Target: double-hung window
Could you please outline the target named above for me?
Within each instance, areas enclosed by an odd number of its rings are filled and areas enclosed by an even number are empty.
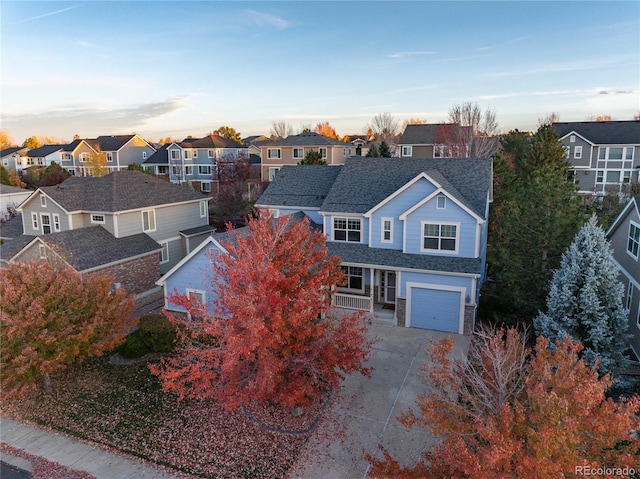
[[[57,232],[61,231],[60,218],[58,214],[53,214],[53,228],[55,232]]]
[[[393,240],[393,218],[381,218],[382,229],[381,240],[382,243],[391,243]]]
[[[356,242],[361,242],[361,218],[349,218],[335,217],[333,220],[333,240],[337,241]]]
[[[582,157],[582,146],[575,146],[574,151],[574,159],[581,159]]]
[[[626,298],[626,305],[625,305],[627,310],[630,310],[633,300],[633,293],[634,287],[633,282],[629,281]]]
[[[142,212],[143,232],[150,232],[156,230],[156,225],[155,210],[147,210]]]
[[[200,213],[200,217],[206,217],[208,213],[207,202],[208,201],[200,201],[199,206]]]
[[[106,161],[109,162],[113,162],[113,153],[111,152],[107,152],[106,155]]]
[[[169,260],[169,255],[168,242],[161,242],[160,244],[162,248],[159,255],[160,257],[160,263],[167,263]]]
[[[412,146],[402,146],[402,157],[411,157],[412,155]]]
[[[458,224],[434,223],[422,222],[423,233],[422,238],[422,251],[450,252],[453,253],[457,252],[458,246],[458,237],[459,229]]]
[[[640,225],[633,222],[631,222],[629,228],[629,234],[628,238],[627,251],[630,255],[638,260],[640,248]]]
[[[323,147],[322,146],[319,150],[322,159],[326,159],[327,157],[327,148]]]
[[[171,160],[180,160],[180,151],[178,150],[171,150]]]
[[[303,159],[304,157],[304,149],[302,148],[293,148],[293,158],[296,159]]]
[[[267,149],[267,158],[270,159],[280,159],[281,157],[281,150],[279,149]]]

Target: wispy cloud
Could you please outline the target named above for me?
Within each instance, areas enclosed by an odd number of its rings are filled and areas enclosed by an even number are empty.
[[[441,84],[427,84],[427,85],[398,89],[391,92],[389,93],[393,94],[411,92],[418,91],[429,90],[441,87],[443,85]]]
[[[96,47],[96,45],[92,43],[82,40],[78,40],[78,45],[83,47],[92,48]]]
[[[414,56],[432,55],[438,53],[435,51],[412,51],[408,52],[399,52],[393,53],[388,56],[391,58],[404,58]]]
[[[530,68],[524,68],[517,70],[510,70],[485,74],[488,77],[500,77],[521,76],[545,74],[580,71],[593,70],[629,63],[629,59],[619,58],[612,58],[608,59],[590,59],[582,61],[556,63]]]
[[[56,15],[75,9],[81,6],[82,5],[76,5],[62,9],[31,17],[15,22],[14,25],[28,22],[39,19]]]
[[[516,92],[509,92],[491,95],[480,95],[475,97],[476,100],[483,101],[521,97],[519,98],[554,96],[571,96],[582,97],[602,95],[627,95],[634,94],[634,90],[617,90],[599,87],[598,88],[582,89],[545,90],[526,91]]]
[[[283,18],[272,14],[247,9],[243,11],[248,17],[253,24],[260,26],[264,26],[273,27],[279,30],[285,30],[290,26],[290,22]]]
[[[475,50],[479,51],[485,51],[495,49],[500,47],[503,46],[522,41],[532,37],[532,35],[527,35],[519,37],[503,42],[502,42],[492,45],[487,46],[479,47]]]

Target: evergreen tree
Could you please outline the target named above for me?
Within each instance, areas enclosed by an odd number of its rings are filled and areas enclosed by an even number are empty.
[[[376,158],[380,157],[379,151],[377,146],[375,144],[371,144],[367,153],[365,156],[366,157],[372,158]]]
[[[598,226],[596,216],[593,217],[583,226],[562,258],[561,266],[554,274],[547,300],[547,313],[541,312],[534,321],[536,333],[549,339],[551,343],[569,336],[585,345],[582,356],[587,365],[592,366],[599,360],[599,373],[604,374],[609,372],[617,377],[628,361],[623,352],[627,346],[628,313],[623,304],[624,286],[618,279],[619,272],[613,261],[610,245],[605,236],[605,232]]]
[[[322,157],[320,152],[314,150],[310,150],[305,156],[298,164],[301,165],[327,165],[326,161]]]
[[[390,147],[389,146],[385,141],[382,141],[379,146],[378,149],[378,153],[379,157],[390,157],[392,156]]]
[[[9,174],[7,170],[4,166],[0,165],[0,184],[9,185],[11,185],[11,180],[10,182]]]

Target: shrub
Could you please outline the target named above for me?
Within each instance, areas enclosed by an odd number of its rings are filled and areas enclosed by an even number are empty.
[[[144,343],[140,335],[139,331],[135,331],[127,336],[125,341],[117,350],[123,357],[129,359],[133,359],[141,357],[151,352],[152,352]]]
[[[157,315],[146,315],[141,317],[139,321],[138,328],[141,341],[151,352],[167,353],[172,351],[176,337],[176,332],[175,328],[165,316]]]

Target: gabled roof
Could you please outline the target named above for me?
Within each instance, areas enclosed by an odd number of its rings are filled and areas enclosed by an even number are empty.
[[[351,213],[365,213],[377,205],[420,174],[428,172],[437,181],[449,187],[448,191],[477,214],[481,219],[485,217],[487,199],[491,181],[491,159],[411,158],[374,158],[352,157],[347,160],[328,193],[320,209],[326,212]],[[259,204],[268,204],[260,198]],[[273,183],[280,181],[278,175]],[[443,177],[438,179],[437,174]]]
[[[132,139],[137,135],[131,134],[127,135],[120,135],[100,136],[95,139],[89,139],[85,140],[95,149],[95,145],[103,152],[113,151],[117,151],[127,144]]]
[[[34,192],[25,188],[21,188],[10,185],[6,185],[2,184],[1,186],[0,184],[0,195],[9,194],[13,194],[26,193],[30,194]]]
[[[65,144],[61,151],[68,152],[72,152],[83,142],[87,143],[85,142],[86,141],[81,139],[77,139],[72,142],[66,145]],[[91,146],[87,144],[90,148]]]
[[[62,150],[66,145],[59,144],[57,145],[45,145],[41,147],[28,150],[28,157],[45,157],[51,154]]]
[[[7,239],[11,240],[20,237],[23,233],[23,229],[22,214],[18,213],[17,215],[4,223],[5,224],[0,223],[0,239]]]
[[[0,261],[8,263],[12,258],[26,247],[30,243],[36,238],[36,236],[26,235],[21,234],[8,241],[3,242],[0,246]],[[8,238],[8,235],[5,237]]]
[[[184,139],[179,145],[184,148],[247,148],[241,144],[218,135],[210,135],[200,139]]]
[[[9,147],[11,148],[7,148],[0,150],[0,158],[3,157],[11,155],[17,152],[30,150],[28,148],[22,147]]]
[[[635,209],[637,215],[640,217],[640,195],[636,195],[630,199],[621,212],[617,216],[612,224],[607,231],[606,234],[609,238],[613,232],[624,219],[626,217],[630,210]]]
[[[252,135],[254,136],[249,136],[243,139],[243,142],[247,145],[257,145],[262,144],[262,143],[271,141],[270,138],[264,135]]]
[[[430,145],[445,143],[448,138],[454,139],[461,130],[471,134],[471,127],[462,127],[458,124],[444,123],[446,124],[431,124],[407,125],[403,134],[397,143],[408,145]]]
[[[629,121],[586,122],[558,122],[552,124],[561,138],[562,138],[574,132],[590,142],[597,145],[610,144],[621,145],[623,144],[640,145],[640,120],[631,120]]]
[[[59,185],[39,188],[45,194],[68,212],[81,211],[115,212],[147,208],[168,204],[187,202],[202,200],[208,200],[207,196],[179,185],[175,185],[142,172],[124,170],[100,177],[69,178]]]
[[[322,147],[327,146],[339,146],[346,147],[353,146],[349,143],[326,137],[315,132],[310,132],[308,133],[303,133],[296,135],[291,135],[284,139],[279,139],[266,142],[261,144],[262,147],[293,146]]]
[[[157,150],[144,161],[141,163],[144,165],[168,165],[169,163],[167,150],[170,144],[165,144],[160,146]]]
[[[161,251],[162,247],[154,240],[146,234],[142,233],[121,238],[116,238],[100,226],[84,228],[39,236],[38,238],[78,272],[94,269],[131,258],[142,256],[156,252]]]
[[[269,205],[286,206],[298,208],[320,208],[343,166],[284,165],[256,203],[260,205]]]

